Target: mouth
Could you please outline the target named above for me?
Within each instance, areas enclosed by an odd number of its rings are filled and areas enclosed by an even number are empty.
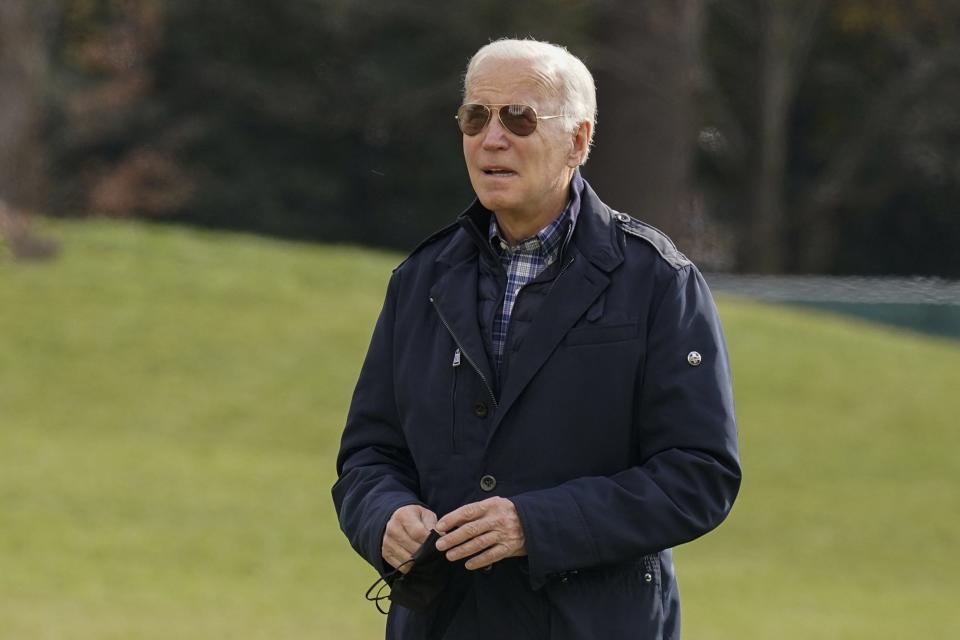
[[[511,177],[517,175],[515,171],[506,168],[493,166],[495,167],[488,167],[481,169],[485,175],[496,177]]]

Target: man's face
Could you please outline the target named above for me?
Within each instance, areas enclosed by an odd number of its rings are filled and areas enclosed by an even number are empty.
[[[519,136],[505,129],[494,111],[490,120],[481,132],[473,136],[463,135],[464,157],[472,185],[481,203],[493,212],[527,218],[542,215],[543,206],[551,206],[558,198],[562,207],[573,170],[579,162],[579,156],[574,147],[574,136],[566,131],[560,118],[539,121],[536,129],[530,136]],[[559,100],[526,61],[491,61],[480,66],[474,74],[464,102],[487,104],[524,104],[532,106],[540,116],[560,114]]]

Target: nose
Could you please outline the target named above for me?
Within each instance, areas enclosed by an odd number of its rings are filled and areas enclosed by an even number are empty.
[[[507,133],[500,121],[497,113],[493,113],[490,120],[487,125],[479,135],[483,135],[483,142],[482,147],[486,150],[501,149],[507,147],[509,143]]]

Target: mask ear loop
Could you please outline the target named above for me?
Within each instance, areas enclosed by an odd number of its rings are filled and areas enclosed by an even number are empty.
[[[382,608],[381,601],[390,599],[390,594],[383,595],[384,589],[391,585],[397,578],[398,574],[402,574],[399,569],[415,560],[411,558],[400,565],[395,569],[380,577],[369,587],[365,595],[365,599],[370,602],[374,602],[376,607],[381,614],[388,615],[389,609]]]

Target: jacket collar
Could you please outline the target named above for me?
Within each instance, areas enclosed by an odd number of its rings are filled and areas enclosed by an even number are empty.
[[[616,225],[610,209],[599,198],[588,182],[584,180],[579,213],[571,242],[575,243],[579,253],[603,271],[608,273],[616,268],[623,260],[623,250],[618,238]],[[452,266],[479,254],[498,260],[488,241],[486,231],[489,227],[491,212],[476,199],[457,217],[460,227],[452,236],[445,248],[438,255],[435,261]]]
[[[493,213],[484,207],[478,199],[474,199],[470,206],[456,218],[461,227],[452,236],[445,248],[438,255],[435,261],[452,266],[456,265],[467,259],[471,259],[479,253],[493,255],[492,249],[485,239],[486,235],[482,230],[488,229],[490,217]]]
[[[586,180],[581,196],[581,209],[573,237],[579,252],[598,268],[608,273],[617,268],[623,261],[623,250],[620,234],[610,208],[603,203]]]

